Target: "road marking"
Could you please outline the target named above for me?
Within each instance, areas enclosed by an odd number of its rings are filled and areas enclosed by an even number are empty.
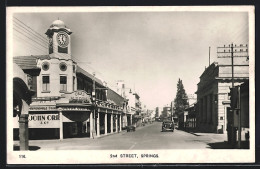
[[[130,150],[134,148],[134,146],[138,143],[136,142],[128,149]]]

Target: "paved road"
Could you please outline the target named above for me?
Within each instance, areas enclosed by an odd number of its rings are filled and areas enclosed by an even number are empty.
[[[118,150],[137,150],[160,149],[207,149],[212,147],[207,144],[209,143],[224,142],[226,139],[226,135],[222,134],[206,134],[198,133],[194,134],[188,133],[184,131],[178,130],[173,131],[175,132],[161,132],[161,122],[154,122],[153,124],[149,124],[145,126],[137,128],[135,132],[123,132],[116,134],[114,134],[95,139],[85,138],[80,138],[64,139],[63,141],[55,140],[38,140],[30,141],[29,145],[33,148],[30,149],[41,150],[107,150],[111,149]],[[17,145],[18,141],[14,144]]]

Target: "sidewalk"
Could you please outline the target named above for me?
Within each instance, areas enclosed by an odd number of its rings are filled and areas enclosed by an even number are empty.
[[[194,135],[200,137],[206,137],[211,139],[211,140],[208,144],[212,150],[213,149],[237,149],[237,145],[235,148],[230,144],[228,142],[227,138],[227,134],[213,133],[202,133],[195,130],[181,130],[183,131]],[[241,149],[249,149],[249,141],[242,141],[241,144]]]

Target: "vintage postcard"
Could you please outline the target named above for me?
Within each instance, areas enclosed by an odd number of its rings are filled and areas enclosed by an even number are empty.
[[[7,76],[7,164],[98,164],[183,163],[255,163],[255,19],[254,6],[206,6],[128,7],[7,7]]]

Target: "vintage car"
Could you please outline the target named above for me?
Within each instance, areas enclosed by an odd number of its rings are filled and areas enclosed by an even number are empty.
[[[134,131],[135,131],[135,126],[131,125],[127,126],[126,127],[127,132]]]
[[[174,122],[172,121],[163,121],[162,126],[162,132],[167,131],[172,131],[173,133],[174,129]]]

